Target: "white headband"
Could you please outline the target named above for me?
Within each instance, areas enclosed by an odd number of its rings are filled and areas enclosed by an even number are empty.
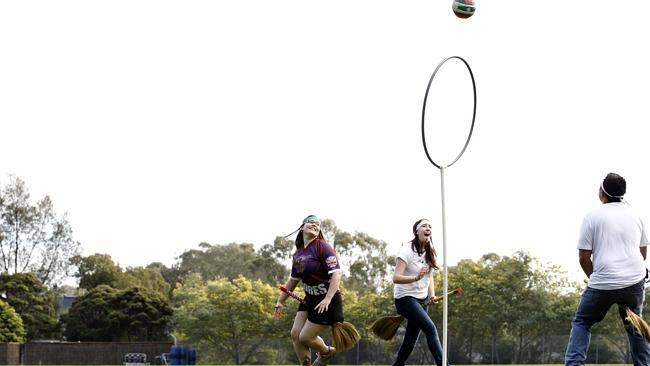
[[[430,227],[431,225],[431,224],[428,219],[423,219],[416,227],[415,231],[417,232],[423,225],[428,224]]]

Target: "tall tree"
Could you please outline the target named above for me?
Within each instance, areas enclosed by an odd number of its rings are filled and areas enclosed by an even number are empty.
[[[86,257],[77,255],[71,259],[71,263],[77,267],[77,272],[73,275],[79,279],[79,289],[90,290],[100,285],[106,285],[116,289],[124,290],[133,287],[140,287],[159,292],[167,298],[170,296],[170,286],[161,274],[160,267],[150,265],[146,267],[131,267],[124,270],[117,264],[112,259],[110,255],[97,253]]]
[[[106,341],[115,340],[115,335],[119,333],[119,321],[114,314],[113,303],[114,299],[118,296],[118,290],[106,285],[99,285],[80,297],[76,298],[68,313],[63,315],[61,319],[64,329],[64,335],[68,341]]]
[[[73,239],[71,226],[66,215],[58,216],[55,211],[50,197],[46,196],[32,205],[29,191],[22,179],[10,175],[8,184],[0,190],[0,272],[12,273],[33,272],[46,285],[55,284],[68,276],[70,270],[69,259],[78,254],[81,244]]]
[[[73,276],[79,279],[79,288],[87,290],[90,290],[100,285],[107,285],[115,288],[122,275],[122,268],[113,261],[110,255],[97,253],[85,257],[78,255],[74,256],[70,261],[77,269]]]
[[[391,267],[394,266],[394,258],[387,254],[387,243],[381,240],[376,239],[365,233],[361,232],[357,232],[353,234],[343,231],[337,229],[333,221],[328,228],[335,232],[327,234],[334,237],[333,245],[339,255],[348,275],[345,281],[346,286],[351,289],[361,292],[375,292],[381,290],[380,287],[392,272]]]
[[[483,267],[480,263],[465,259],[458,262],[457,266],[449,268],[449,288],[461,287],[464,291],[463,295],[448,299],[451,306],[449,306],[449,333],[453,334],[458,346],[453,354],[455,362],[466,363],[471,363],[478,350],[480,341],[487,331],[481,322],[487,318],[486,309],[484,301],[486,291],[485,287]],[[442,277],[439,273],[435,279],[436,287],[440,289],[442,282]],[[437,311],[441,312],[441,305]],[[442,293],[438,289],[436,293]]]
[[[27,335],[27,340],[46,339],[59,338],[58,320],[56,314],[56,302],[55,293],[43,285],[34,273],[18,273],[11,275],[4,273],[0,275],[0,293],[4,294],[5,301],[15,309],[22,319]]]
[[[205,282],[195,274],[187,277],[182,285],[175,290],[174,297],[177,303],[174,313],[175,329],[186,336],[191,343],[196,345],[207,354],[202,362],[232,362],[236,364],[269,363],[265,356],[266,340],[281,337],[287,337],[289,328],[281,328],[276,325],[272,317],[272,306],[277,296],[277,290],[261,281],[252,281],[242,276],[232,280],[219,278]],[[284,317],[291,317],[295,312],[286,311]]]
[[[152,268],[138,267],[131,267],[126,269],[121,279],[117,283],[116,288],[125,289],[135,287],[145,288],[159,293],[169,299],[170,286],[162,276],[160,272]]]
[[[153,262],[146,266],[146,268],[157,272],[161,275],[164,280],[169,286],[169,290],[167,296],[170,300],[172,297],[173,291],[176,287],[176,286],[181,274],[177,264],[168,267],[164,264],[160,262]]]
[[[260,254],[264,257],[274,258],[281,263],[286,265],[290,267],[291,265],[290,261],[295,250],[293,238],[290,238],[277,236],[275,239],[273,244],[264,244],[260,250]]]
[[[213,245],[206,243],[201,243],[198,250],[194,249],[186,251],[179,256],[180,261],[179,268],[182,276],[192,273],[199,273],[204,280],[214,279],[220,277],[234,279],[241,275],[253,280],[261,280],[268,283],[278,284],[285,281],[289,271],[272,256],[266,256],[256,252],[253,245],[249,243],[232,243],[225,245]]]
[[[492,362],[511,363],[543,363],[562,361],[557,359],[558,351],[565,348],[567,344],[561,344],[556,339],[559,334],[569,334],[571,316],[575,309],[576,299],[580,296],[571,290],[571,285],[556,266],[545,266],[540,264],[532,257],[524,252],[517,252],[510,256],[499,256],[493,253],[483,255],[479,261],[461,260],[456,267],[450,267],[449,282],[451,287],[463,287],[464,293],[460,296],[450,298],[449,331],[456,345],[450,352],[450,359],[456,363]],[[440,282],[439,275],[435,282]]]
[[[167,326],[172,314],[172,310],[166,298],[159,292],[137,287],[133,287],[123,290],[118,290],[105,285],[99,285],[75,300],[69,312],[61,317],[65,327],[64,333],[69,341],[154,341],[167,340]]]
[[[118,339],[126,341],[157,341],[168,340],[168,324],[171,320],[173,311],[164,293],[159,291],[141,287],[134,286],[121,291],[113,301],[113,309],[119,323],[119,328]]]

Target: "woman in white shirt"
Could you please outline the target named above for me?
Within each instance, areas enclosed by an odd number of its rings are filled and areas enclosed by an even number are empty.
[[[421,331],[426,335],[428,347],[437,365],[442,365],[443,351],[435,325],[427,313],[427,306],[434,302],[435,296],[433,276],[433,272],[439,268],[436,262],[436,252],[430,240],[432,227],[430,222],[426,219],[419,219],[413,226],[414,238],[409,242],[403,244],[396,257],[396,265],[393,277],[394,287],[394,300],[397,313],[407,318],[407,326],[403,341],[399,349],[397,357],[393,366],[403,366],[411,353]]]

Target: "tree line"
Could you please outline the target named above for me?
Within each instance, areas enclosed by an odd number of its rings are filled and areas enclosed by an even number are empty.
[[[282,320],[272,319],[273,306],[278,295],[277,285],[283,283],[289,275],[290,258],[294,250],[293,241],[280,237],[256,249],[252,243],[203,244],[182,253],[170,268],[160,262],[141,267],[122,268],[107,254],[79,255],[80,244],[72,240],[72,231],[64,218],[56,215],[48,198],[31,205],[25,183],[14,177],[0,194],[0,342],[48,339],[76,341],[146,341],[169,340],[171,335],[197,348],[200,362],[222,364],[292,364],[296,358],[288,335],[298,303],[288,299]],[[476,260],[465,259],[449,269],[449,287],[463,287],[463,294],[449,298],[449,360],[455,364],[562,363],[571,323],[584,284],[570,282],[558,266],[542,263],[525,252],[517,252],[507,256],[489,253]],[[369,330],[370,324],[379,317],[394,314],[391,278],[395,260],[387,251],[387,243],[360,232],[351,233],[338,229],[333,219],[322,222],[323,233],[339,254],[345,270],[342,286],[345,319],[356,325],[363,338],[356,348],[336,356],[333,362],[341,364],[392,364],[403,335],[403,328],[391,342],[380,341]],[[616,308],[612,308],[606,319],[594,328],[589,362],[612,363],[629,362],[627,342]],[[419,343],[410,359],[414,363],[433,363],[425,344]],[[61,314],[58,300],[63,293],[74,293],[76,299],[67,313]],[[442,305],[432,305],[428,312],[442,331]],[[56,282],[67,275],[75,276],[79,287],[70,289]],[[51,223],[43,226],[45,214],[37,212],[47,207]],[[442,293],[440,273],[435,278],[437,293]],[[55,227],[54,222],[63,227],[59,231],[47,229]]]

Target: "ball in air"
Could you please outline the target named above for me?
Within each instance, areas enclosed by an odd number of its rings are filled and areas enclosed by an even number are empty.
[[[455,15],[459,18],[466,19],[470,17],[474,14],[476,8],[474,0],[453,0],[452,9]]]

